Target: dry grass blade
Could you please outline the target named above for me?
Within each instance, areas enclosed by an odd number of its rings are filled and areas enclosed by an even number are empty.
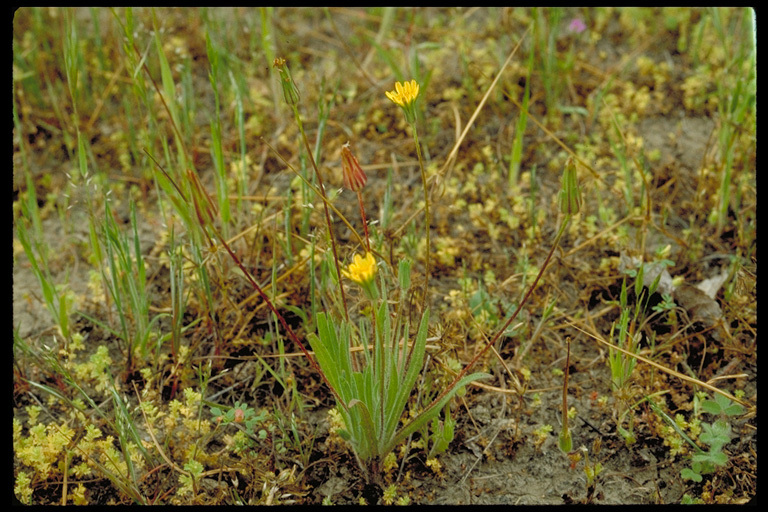
[[[462,143],[473,125],[476,119],[502,75],[511,62],[517,51],[530,30],[530,25],[520,38],[516,45],[510,52],[507,58],[489,86],[463,130],[461,134],[448,155],[445,162],[437,175],[441,176],[445,179],[447,176],[447,172],[455,161]],[[433,182],[432,189],[435,186]]]

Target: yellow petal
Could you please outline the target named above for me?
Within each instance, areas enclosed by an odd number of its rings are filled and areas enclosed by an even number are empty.
[[[412,83],[412,98],[415,100],[418,95],[420,86],[419,85],[415,80],[412,80],[411,85]]]
[[[408,100],[409,102],[413,100],[415,98],[416,94],[417,85],[414,79],[410,82],[406,83],[407,87],[406,92],[407,90]]]

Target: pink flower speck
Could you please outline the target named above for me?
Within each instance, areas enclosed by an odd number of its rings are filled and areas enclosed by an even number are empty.
[[[571,20],[568,26],[568,31],[572,32],[577,34],[582,32],[586,29],[586,25],[582,19],[577,17]]]

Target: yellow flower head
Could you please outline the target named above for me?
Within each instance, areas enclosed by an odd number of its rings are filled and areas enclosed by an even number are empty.
[[[364,287],[372,283],[377,270],[375,258],[372,253],[366,253],[365,258],[356,253],[352,263],[348,266],[348,270],[343,270],[342,272],[344,276],[361,285]]]
[[[419,84],[414,80],[401,84],[400,82],[396,82],[395,87],[396,91],[386,92],[388,98],[400,106],[405,108],[408,105],[414,102],[418,95],[419,91]]]
[[[414,104],[419,92],[419,84],[414,80],[402,83],[398,82],[395,83],[395,91],[388,91],[385,93],[388,98],[402,108],[406,116],[406,120],[412,124],[415,119],[415,113]]]

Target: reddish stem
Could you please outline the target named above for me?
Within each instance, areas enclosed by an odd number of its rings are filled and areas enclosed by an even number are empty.
[[[366,245],[367,252],[371,252],[369,236],[366,217],[363,204],[362,195],[359,189],[357,193],[360,210],[364,230]]]

